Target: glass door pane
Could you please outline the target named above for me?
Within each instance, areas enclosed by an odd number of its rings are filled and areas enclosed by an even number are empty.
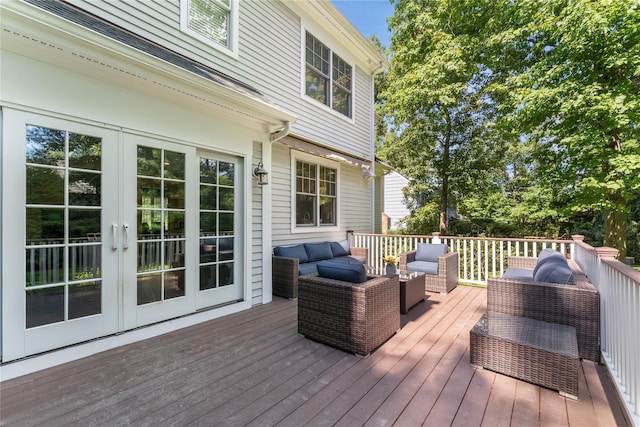
[[[199,288],[202,291],[233,285],[235,281],[234,274],[234,264],[236,260],[234,245],[236,233],[235,226],[235,214],[236,168],[234,163],[201,156],[199,160],[200,176],[199,193],[200,197],[199,218],[200,240],[199,245],[200,249],[199,268],[200,273]]]
[[[164,149],[137,145],[137,152],[137,306],[185,296],[185,248],[186,244],[185,223],[185,189],[186,185],[185,172],[185,154]]]
[[[101,233],[102,211],[102,140],[98,137],[40,126],[26,125],[26,205],[25,262],[26,328],[30,328],[62,322],[102,313],[102,244]]]

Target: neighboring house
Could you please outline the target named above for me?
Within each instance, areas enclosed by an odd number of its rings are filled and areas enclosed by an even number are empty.
[[[410,215],[411,211],[407,208],[403,189],[408,185],[409,180],[397,172],[393,171],[384,176],[384,198],[383,211],[389,222],[389,230],[399,230],[400,221],[404,218]]]
[[[386,233],[389,231],[397,231],[400,227],[400,221],[412,212],[407,208],[403,190],[408,185],[409,180],[391,168],[391,166],[377,159],[375,168],[376,174],[376,209],[377,214],[375,232],[378,233]]]
[[[95,347],[84,343],[87,352],[214,318],[271,301],[271,256],[273,245],[345,239],[347,230],[373,231],[373,184],[367,179],[373,163],[373,76],[387,66],[386,60],[328,1],[144,0],[77,0],[69,3],[53,0],[1,1],[1,86],[2,238],[1,313],[2,363],[41,353],[102,338]],[[267,186],[259,184],[255,172],[266,172]]]

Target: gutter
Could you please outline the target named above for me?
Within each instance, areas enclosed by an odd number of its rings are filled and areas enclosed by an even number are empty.
[[[286,136],[290,133],[291,129],[291,122],[289,121],[284,121],[284,127],[281,129],[270,133],[270,142],[273,143],[278,141]]]

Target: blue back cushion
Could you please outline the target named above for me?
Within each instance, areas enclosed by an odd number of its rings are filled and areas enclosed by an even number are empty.
[[[544,248],[538,255],[538,262],[548,257],[562,257],[566,259],[563,254],[556,250],[551,248]]]
[[[557,263],[568,266],[567,258],[561,253],[553,250],[549,250],[545,249],[540,253],[537,261],[535,266],[533,270],[533,275],[535,276],[538,270],[544,265],[548,263]]]
[[[345,264],[328,261],[324,261],[317,264],[317,269],[319,277],[354,283],[362,283],[368,281],[366,274],[364,265],[360,264]]]
[[[322,260],[331,259],[333,255],[331,248],[328,242],[323,243],[319,243],[303,244],[306,251],[309,261],[318,261]]]
[[[308,258],[307,254],[303,245],[294,245],[296,246],[284,247],[280,246],[274,248],[274,255],[279,256],[299,259],[299,262],[302,263],[308,262]]]
[[[350,255],[350,246],[348,240],[342,240],[344,241],[336,242],[331,242],[329,243],[332,251],[333,257],[338,257]]]
[[[533,277],[533,281],[541,282],[565,284],[573,284],[574,280],[573,274],[569,266],[566,263],[556,262],[546,262],[537,270]]]
[[[438,262],[438,256],[446,254],[448,250],[448,246],[445,244],[436,244],[418,243],[417,248],[415,259],[417,261]]]

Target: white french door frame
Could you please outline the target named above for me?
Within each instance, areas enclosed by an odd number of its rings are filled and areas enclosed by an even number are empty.
[[[239,311],[251,307],[251,242],[246,240],[253,230],[250,222],[252,191],[251,167],[243,153],[223,152],[217,149],[88,121],[56,115],[2,108],[2,193],[2,295],[1,299],[2,333],[2,358],[4,362],[127,331],[143,326],[202,311],[192,322]],[[102,314],[26,329],[25,296],[25,228],[26,180],[25,176],[26,124],[47,127],[99,137],[103,140],[101,222],[102,246]],[[192,216],[185,231],[186,250],[185,257],[187,290],[184,297],[145,306],[137,306],[135,297],[137,264],[136,249],[136,148],[138,144],[184,151],[187,155],[185,198],[187,216]],[[235,232],[234,287],[199,291],[198,216],[198,163],[201,155],[236,164],[234,226]],[[128,225],[128,248],[125,240]],[[207,314],[212,307],[216,310]]]
[[[110,162],[115,163],[118,156],[118,135],[117,130],[10,109],[4,107],[2,137],[3,210],[2,223],[3,232],[2,275],[2,359],[7,361],[118,332],[118,325],[120,292],[118,286],[118,251],[112,248],[119,246],[119,235],[112,241],[112,234],[108,232],[113,218],[117,218],[117,188],[108,186],[108,182],[118,182],[118,169],[105,167]],[[26,125],[32,125],[84,134],[101,138],[102,143],[101,156],[102,160],[101,175],[101,253],[101,313],[75,319],[30,328],[26,328],[25,255],[26,211]]]

